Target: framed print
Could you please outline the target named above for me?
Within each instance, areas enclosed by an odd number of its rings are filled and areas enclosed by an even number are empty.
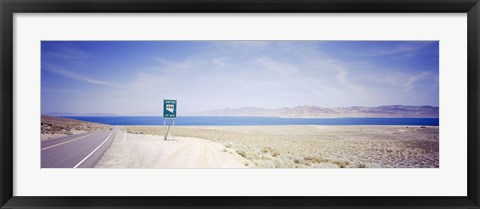
[[[114,207],[183,208],[210,207],[233,208],[315,207],[322,208],[479,208],[478,153],[478,108],[479,10],[478,1],[320,1],[153,1],[1,1],[2,21],[2,75],[1,208],[110,208]]]

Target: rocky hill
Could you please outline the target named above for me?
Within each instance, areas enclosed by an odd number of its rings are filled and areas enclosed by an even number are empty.
[[[55,117],[42,115],[41,118],[41,135],[47,134],[54,135],[70,135],[78,133],[97,131],[109,129],[111,126],[107,125],[96,123],[81,121],[72,119],[62,118]]]
[[[234,109],[231,108],[221,109],[204,112],[193,114],[197,116],[246,116],[269,117],[300,118],[327,118],[350,117],[360,117],[383,118],[439,118],[439,108],[431,106],[413,106],[397,105],[373,107],[359,107],[361,106],[328,108],[308,105],[299,106],[290,108],[271,109],[252,107],[246,107]]]

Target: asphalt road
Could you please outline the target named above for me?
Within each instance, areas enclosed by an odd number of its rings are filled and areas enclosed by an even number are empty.
[[[117,128],[112,130],[86,133],[68,136],[47,140],[41,142],[41,168],[90,168],[94,167],[103,154],[111,144],[117,132]]]

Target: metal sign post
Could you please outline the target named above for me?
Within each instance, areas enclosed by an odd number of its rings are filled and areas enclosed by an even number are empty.
[[[164,119],[164,140],[167,140],[168,138],[168,136],[170,128],[171,126],[173,130],[173,128],[175,125],[175,119]],[[172,135],[172,140],[174,140],[174,136],[173,133],[170,133],[171,137]],[[168,121],[170,122],[166,124],[166,121]]]
[[[175,100],[170,100],[164,99],[163,111],[164,125],[164,140],[166,140],[168,139],[168,135],[170,128],[170,126],[174,127],[175,123],[176,114],[177,108],[177,101]],[[174,140],[174,136],[172,133],[172,140]],[[170,123],[166,123],[168,119]],[[168,128],[167,126],[168,124]]]

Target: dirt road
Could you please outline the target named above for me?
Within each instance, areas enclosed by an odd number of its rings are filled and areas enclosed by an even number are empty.
[[[175,140],[163,140],[162,136],[135,134],[127,133],[124,141],[124,132],[119,132],[110,148],[105,153],[95,167],[98,168],[246,168],[253,165],[234,151],[218,143],[198,138],[182,137],[175,137]]]

